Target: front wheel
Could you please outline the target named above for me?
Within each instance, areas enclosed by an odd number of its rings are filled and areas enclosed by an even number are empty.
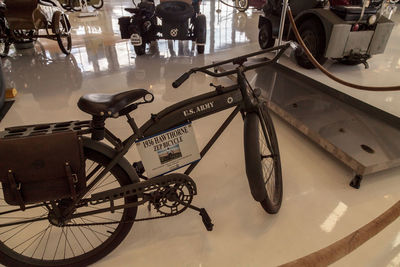
[[[71,51],[72,45],[71,34],[70,32],[71,26],[67,16],[59,11],[56,11],[53,16],[52,23],[53,28],[53,32],[56,36],[57,41],[61,50],[64,54],[69,55]]]
[[[134,46],[134,49],[137,56],[140,56],[145,54],[146,52],[146,43],[142,43],[142,45],[138,46]]]
[[[113,213],[107,212],[76,218],[65,222],[67,226],[60,226],[53,222],[55,217],[49,210],[49,205],[40,204],[28,205],[24,212],[15,206],[10,206],[5,203],[2,188],[0,188],[0,214],[4,213],[0,217],[0,263],[9,266],[87,266],[106,256],[119,245],[129,232],[136,216],[137,208],[135,207],[117,210]],[[121,187],[132,183],[128,174],[117,164],[90,190],[84,198],[88,198],[92,194]],[[85,148],[84,153],[86,160],[86,176],[89,184],[112,160],[102,154],[91,149]],[[109,203],[94,205],[87,203],[87,205],[80,205],[76,206],[76,212],[88,212],[110,207]],[[117,200],[115,206],[138,201],[136,197],[127,197]],[[58,207],[63,208],[71,200],[65,199],[56,202]],[[18,225],[6,226],[16,221],[20,221]],[[45,220],[31,221],[39,218],[45,218]],[[105,224],[111,222],[114,224]]]
[[[243,12],[247,10],[249,6],[249,1],[247,0],[235,0],[235,4],[236,8],[239,12]]]
[[[273,39],[272,34],[272,32],[270,24],[268,23],[269,24],[264,24],[260,27],[258,40],[260,48],[263,49],[265,49],[273,47],[275,43],[275,39]]]
[[[104,1],[103,0],[99,0],[99,3],[97,4],[90,5],[94,8],[97,9],[101,9],[103,7],[104,3]]]
[[[320,22],[314,19],[309,19],[301,24],[299,28],[299,33],[305,44],[308,49],[316,60],[322,65],[324,64],[327,59],[324,55],[325,53],[325,33],[323,28]],[[306,54],[301,47],[295,51],[295,57],[298,64],[304,68],[311,69],[316,68],[313,64],[308,58]]]
[[[246,172],[249,182],[250,189],[254,199],[259,202],[266,212],[273,214],[277,213],[281,206],[283,191],[282,175],[280,157],[277,139],[272,120],[264,103],[259,112],[247,113],[244,125],[245,129],[244,134],[245,162],[246,164]]]
[[[7,31],[8,31],[4,20],[0,20],[0,56],[3,57],[7,56],[9,52],[10,44]]]
[[[0,57],[5,57],[7,56],[9,52],[10,44],[7,39],[3,40],[5,39],[0,39]]]
[[[205,49],[205,45],[207,37],[207,24],[205,15],[201,14],[197,16],[194,23],[194,29],[196,40],[197,47],[197,51],[199,54],[203,54]]]
[[[204,54],[205,50],[205,46],[203,45],[197,45],[197,50],[198,54]]]
[[[72,4],[73,6],[72,0],[67,0],[65,1],[60,1],[62,8],[67,11],[71,11],[72,9]]]

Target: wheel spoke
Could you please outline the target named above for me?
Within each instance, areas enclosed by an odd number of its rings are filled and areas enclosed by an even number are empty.
[[[47,227],[45,230],[43,230],[40,232],[34,235],[28,239],[23,242],[22,242],[13,248],[14,249],[24,244],[29,241],[29,240],[34,239],[21,253],[22,254],[38,239],[39,239],[41,234],[46,232],[47,231]]]
[[[86,252],[82,245],[77,238],[73,230],[76,228],[72,227],[70,231],[75,239],[76,242],[79,246],[83,252],[83,253],[87,253]]]
[[[88,230],[91,231],[94,236],[101,242],[101,240],[97,234],[103,235],[106,236],[108,236],[92,229],[91,226],[83,226],[83,228]],[[85,219],[83,218],[79,218],[81,219],[83,223],[87,223]]]
[[[63,228],[61,233],[60,233],[58,241],[55,252],[54,253],[53,259],[54,261],[58,250],[62,235],[63,230]]]
[[[76,218],[70,221],[64,221],[56,216],[44,203],[27,206],[24,211],[5,203],[2,186],[0,188],[0,225],[4,226],[0,228],[0,248],[10,260],[20,264],[32,261],[40,261],[37,265],[54,265],[54,261],[60,261],[60,264],[68,264],[72,262],[83,263],[89,262],[93,253],[102,255],[113,242],[112,238],[126,233],[126,226],[131,227],[130,223],[122,223],[126,216],[133,220],[136,213],[136,207],[118,211],[113,213],[107,212],[96,214],[83,218]],[[119,187],[130,182],[129,177],[124,174],[116,175],[113,170],[106,173],[88,193],[99,192]],[[109,164],[109,160],[97,160],[105,156],[91,151],[94,156],[94,161],[90,156],[86,161],[86,176],[88,181],[93,183],[95,179],[105,168]],[[106,204],[92,206],[89,202],[88,205],[82,205],[78,207],[76,213],[87,211],[94,211],[102,209]],[[61,211],[68,207],[70,200],[57,200],[56,204]],[[123,205],[129,198],[122,198],[117,201]],[[115,222],[115,224],[100,224],[107,222]],[[55,226],[58,225],[71,224],[71,226]]]
[[[44,255],[47,250],[47,248],[49,241],[52,230],[52,225],[50,225],[50,229],[49,234],[47,238],[45,247],[43,251],[41,259],[43,260],[44,259]]]
[[[31,256],[32,259],[33,257],[40,245],[43,240],[43,239],[45,236],[47,232],[47,231],[51,226],[50,224],[45,230],[45,231],[42,236],[37,246],[33,252]]]

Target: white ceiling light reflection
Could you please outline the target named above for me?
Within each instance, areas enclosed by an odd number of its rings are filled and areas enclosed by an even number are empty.
[[[400,244],[400,232],[399,232],[396,237],[392,244],[392,247],[395,248]]]
[[[344,215],[348,208],[348,206],[342,202],[339,202],[339,204],[337,206],[331,213],[327,218],[320,226],[320,228],[324,231],[329,233],[330,232],[333,230],[337,223],[343,215]]]
[[[392,260],[386,267],[396,267],[400,266],[400,254],[399,254],[394,258]]]

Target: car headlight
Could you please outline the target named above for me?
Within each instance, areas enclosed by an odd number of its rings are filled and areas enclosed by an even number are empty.
[[[375,24],[376,20],[377,20],[377,16],[375,15],[371,15],[368,19],[368,24],[371,25]]]

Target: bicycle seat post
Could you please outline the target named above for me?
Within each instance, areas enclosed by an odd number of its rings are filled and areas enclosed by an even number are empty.
[[[142,137],[142,134],[135,121],[134,118],[131,117],[130,114],[126,114],[127,120],[127,121],[129,124],[134,133],[139,137]]]

